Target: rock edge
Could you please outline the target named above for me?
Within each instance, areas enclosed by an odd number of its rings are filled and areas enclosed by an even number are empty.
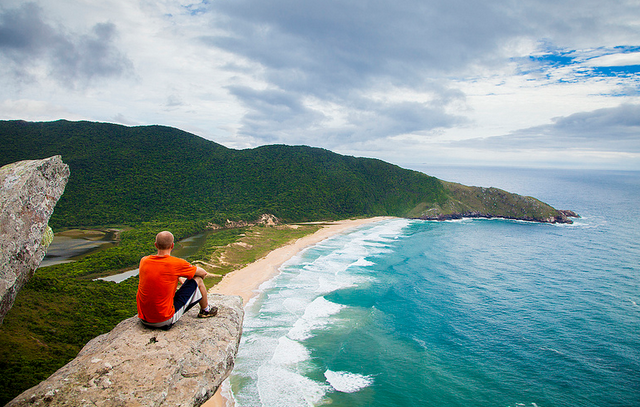
[[[241,297],[209,294],[209,302],[218,307],[218,314],[212,318],[202,319],[196,318],[199,309],[196,305],[168,331],[145,328],[136,316],[123,321],[110,332],[97,337],[87,343],[74,360],[61,368],[43,382],[24,392],[9,403],[6,407],[25,406],[129,406],[200,406],[211,397],[233,369],[242,331],[244,313]]]

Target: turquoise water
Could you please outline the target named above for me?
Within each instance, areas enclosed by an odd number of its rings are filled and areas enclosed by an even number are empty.
[[[470,406],[640,406],[640,223],[635,208],[640,199],[640,173],[441,168],[424,171],[443,179],[484,186],[494,186],[539,198],[559,208],[575,210],[583,216],[572,225],[553,225],[501,220],[465,220],[449,222],[431,222],[396,219],[367,225],[309,248],[282,266],[282,274],[262,286],[262,292],[248,306],[240,351],[230,385],[238,406]]]

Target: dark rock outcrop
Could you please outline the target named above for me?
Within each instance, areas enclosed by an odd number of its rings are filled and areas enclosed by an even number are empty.
[[[490,219],[494,218],[518,220],[546,223],[557,223],[572,224],[573,222],[570,218],[579,218],[580,216],[574,212],[569,210],[558,210],[557,214],[544,218],[540,218],[523,215],[521,216],[510,216],[498,214],[485,213],[474,211],[457,212],[446,214],[424,215],[418,218],[422,220],[435,220],[439,221],[452,220],[467,218],[483,218]]]
[[[17,293],[34,273],[45,255],[47,247],[51,243],[52,233],[47,224],[57,202],[63,193],[70,174],[69,167],[63,163],[60,155],[41,160],[20,161],[0,168],[0,240],[0,324],[13,304]]]
[[[168,331],[145,328],[135,316],[122,322],[110,332],[88,342],[75,359],[61,368],[46,380],[15,398],[6,406],[129,406],[200,406],[213,395],[222,382],[232,371],[241,336],[244,312],[241,297],[210,294],[209,301],[219,309],[216,317],[205,319],[196,318],[199,307],[195,307],[186,314]]]

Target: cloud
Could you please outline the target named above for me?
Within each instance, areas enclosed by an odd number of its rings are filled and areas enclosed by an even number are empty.
[[[320,2],[237,0],[84,1],[72,0],[5,0],[0,7],[0,77],[5,96],[0,101],[3,117],[24,118],[18,106],[26,104],[41,120],[76,117],[92,120],[169,125],[190,131],[235,149],[277,143],[314,145],[346,154],[376,157],[398,163],[446,162],[455,164],[495,160],[527,166],[528,156],[546,160],[550,150],[593,149],[593,153],[637,151],[636,127],[622,120],[626,108],[635,113],[640,98],[640,3],[633,0],[611,0],[603,7],[601,0],[533,0],[529,1],[421,0],[327,0]],[[591,166],[591,154],[573,157]],[[638,168],[640,159],[633,158],[628,166]]]
[[[640,153],[640,104],[623,104],[618,107],[598,109],[593,111],[576,113],[571,115],[552,119],[552,123],[520,130],[507,135],[466,141],[457,145],[472,145],[475,149],[507,150],[588,150],[606,152],[633,153]]]
[[[88,33],[82,34],[67,33],[64,28],[55,26],[45,21],[42,9],[34,3],[26,3],[17,8],[0,10],[0,58],[11,67],[12,73],[16,78],[36,80],[43,75],[39,73],[42,68],[61,84],[71,88],[85,85],[94,79],[100,78],[117,77],[132,70],[132,62],[113,45],[117,34],[114,23],[101,23],[94,25]]]
[[[602,78],[620,78],[617,89],[611,88],[613,95],[617,96],[638,94],[637,83],[640,72],[640,50],[639,46],[616,46],[614,47],[602,47],[578,50],[572,49],[562,49],[555,47],[545,47],[534,55],[519,59],[523,67],[521,74],[530,74],[536,72],[547,77],[552,82],[571,82],[576,83],[588,81],[593,79],[598,80]]]
[[[627,66],[640,65],[640,52],[629,52],[627,53],[619,53],[597,57],[590,59],[584,64],[588,66],[600,67]]]
[[[17,100],[5,99],[0,102],[0,119],[5,120],[10,120],[18,118],[23,120],[34,121],[40,121],[51,120],[52,117],[59,118],[66,118],[70,120],[86,120],[87,118],[76,113],[71,112],[64,107],[53,103],[38,100],[22,99]]]
[[[478,2],[468,3],[468,18],[460,18],[455,6],[442,2],[381,2],[331,1],[319,3],[304,3],[282,0],[267,3],[241,0],[215,2],[210,5],[215,9],[216,25],[226,30],[226,35],[202,37],[204,42],[258,64],[263,70],[262,80],[268,90],[261,89],[251,92],[243,88],[232,88],[231,92],[250,110],[244,121],[244,131],[259,139],[266,133],[271,135],[264,140],[272,141],[277,127],[280,140],[286,141],[286,136],[314,135],[309,130],[324,123],[342,124],[340,128],[332,127],[325,130],[334,135],[328,139],[349,138],[382,138],[409,132],[425,132],[463,122],[459,115],[445,113],[447,104],[460,102],[465,97],[441,79],[456,72],[464,72],[473,61],[491,59],[499,47],[499,36],[517,26],[503,23],[504,15],[500,7]],[[419,93],[419,100],[402,100],[396,96],[401,93]],[[275,93],[286,93],[287,102],[272,100]],[[340,107],[336,109],[322,109],[327,105]]]
[[[320,100],[304,103],[304,95],[272,89],[261,90],[240,86],[229,87],[232,94],[242,100],[249,110],[243,120],[242,133],[263,142],[296,144],[313,142],[327,148],[335,148],[346,144],[387,138],[393,135],[426,131],[444,127],[450,127],[467,121],[464,117],[448,114],[440,104],[405,101],[374,100],[364,97],[352,97],[349,101],[349,107],[345,108],[340,105],[332,105]]]
[[[322,113],[306,107],[295,95],[279,90],[256,90],[252,88],[243,86],[230,86],[229,91],[235,96],[241,99],[249,109],[243,120],[243,131],[246,135],[258,138],[269,143],[296,142],[287,133],[287,129],[312,128],[326,118]]]
[[[408,0],[403,2],[387,1],[374,2],[329,0],[320,3],[298,2],[291,0],[276,0],[268,3],[248,0],[213,2],[211,6],[216,14],[216,25],[226,30],[227,35],[210,36],[204,39],[210,44],[258,63],[266,69],[265,81],[281,89],[309,93],[322,98],[347,98],[354,90],[369,89],[383,83],[398,87],[429,88],[440,78],[458,73],[467,72],[471,64],[480,61],[494,60],[501,50],[503,39],[517,34],[521,29],[509,9],[496,2],[453,2]]]
[[[406,133],[428,133],[470,123],[463,116],[469,107],[456,81],[461,78],[479,80],[489,72],[501,70],[505,65],[519,57],[533,71],[548,63],[549,59],[525,60],[539,48],[554,47],[552,39],[565,47],[592,44],[595,39],[606,46],[629,34],[635,23],[626,17],[640,11],[633,2],[614,1],[604,9],[599,1],[540,1],[515,3],[507,0],[480,2],[467,0],[447,2],[432,0],[381,1],[329,0],[315,3],[281,0],[266,2],[251,0],[220,0],[209,4],[213,25],[224,33],[201,36],[203,43],[230,53],[259,67],[253,71],[254,92],[234,88],[230,91],[249,111],[243,122],[243,132],[257,139],[286,141],[298,136],[312,144],[316,125],[333,124],[325,130],[334,136],[322,140],[376,138],[384,139]],[[273,104],[273,92],[286,94],[287,102]],[[411,94],[413,98],[402,100],[401,94]],[[246,75],[244,64],[237,74]]]

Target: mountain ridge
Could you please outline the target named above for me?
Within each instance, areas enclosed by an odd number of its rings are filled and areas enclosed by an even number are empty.
[[[51,122],[0,121],[0,165],[21,160],[60,155],[70,167],[72,176],[51,220],[53,227],[89,226],[117,224],[163,219],[205,218],[220,222],[226,220],[255,219],[264,213],[270,213],[287,222],[330,220],[352,217],[385,215],[426,219],[444,219],[461,216],[503,217],[546,222],[571,222],[561,212],[539,201],[513,199],[517,195],[494,189],[487,191],[464,186],[465,191],[437,178],[376,159],[341,155],[322,148],[304,146],[270,145],[241,150],[234,150],[179,129],[156,125],[130,127],[108,123],[60,120]],[[508,198],[522,206],[516,210],[479,205],[478,194],[492,196],[493,201]]]

